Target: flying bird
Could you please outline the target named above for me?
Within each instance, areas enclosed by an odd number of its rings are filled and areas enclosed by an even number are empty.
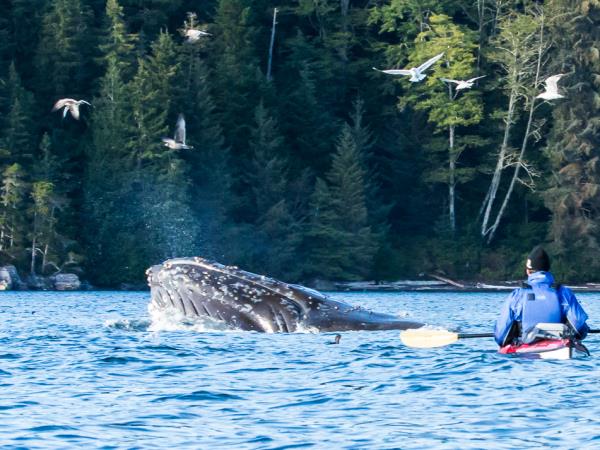
[[[173,139],[164,137],[162,140],[165,146],[173,150],[188,149],[193,149],[193,147],[186,145],[186,127],[185,120],[183,114],[179,114],[176,124],[176,127]]]
[[[557,99],[565,97],[558,93],[558,80],[566,74],[558,74],[549,77],[544,81],[545,85],[545,91],[535,97],[540,98],[546,100],[552,100]]]
[[[84,100],[76,100],[68,98],[64,98],[57,101],[54,105],[52,111],[54,112],[64,108],[63,113],[63,119],[65,118],[68,111],[74,119],[79,120],[80,115],[79,110],[79,106],[82,104],[92,105],[90,103]]]
[[[441,81],[448,83],[452,83],[456,84],[456,91],[462,90],[465,89],[469,89],[473,87],[475,81],[479,79],[483,78],[487,75],[483,75],[466,80],[457,80],[444,78],[440,78]]]
[[[397,69],[381,70],[373,67],[373,69],[387,74],[394,75],[410,76],[409,81],[414,82],[419,82],[423,80],[426,76],[423,72],[430,67],[440,59],[441,59],[445,52],[443,52],[431,58],[427,61],[421,65],[415,68],[405,69]]]
[[[191,43],[197,42],[201,37],[210,36],[211,36],[211,34],[205,31],[191,28],[185,31],[185,35],[187,38],[186,42]]]

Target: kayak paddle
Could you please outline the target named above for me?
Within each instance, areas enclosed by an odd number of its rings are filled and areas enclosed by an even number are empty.
[[[461,333],[451,332],[447,330],[442,330],[418,328],[419,329],[410,329],[400,332],[400,339],[406,346],[418,348],[431,348],[445,346],[454,343],[460,339],[479,338],[490,338],[494,337],[494,333]],[[600,333],[600,329],[593,329],[588,331],[589,334]]]
[[[400,335],[401,341],[406,345],[410,347],[421,348],[429,348],[445,346],[455,342],[459,339],[474,338],[485,338],[494,337],[494,333],[480,333],[468,334],[451,332],[447,330],[425,329],[420,328],[418,329],[409,329],[401,332]]]

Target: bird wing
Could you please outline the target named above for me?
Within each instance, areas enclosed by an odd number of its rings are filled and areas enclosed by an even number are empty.
[[[557,84],[559,80],[565,74],[558,74],[548,77],[545,81],[546,89],[547,91],[558,92],[558,86]]]
[[[80,115],[79,112],[79,104],[75,103],[70,105],[69,104],[68,108],[71,114],[74,119],[79,120]]]
[[[52,109],[52,111],[56,111],[66,106],[71,103],[74,103],[75,101],[74,99],[66,98],[62,99],[59,99],[54,105]]]
[[[84,104],[88,104],[86,105],[92,106],[91,103],[88,102],[84,100],[80,100],[76,103],[80,104],[82,103]]]
[[[179,114],[176,124],[176,127],[174,137],[175,142],[182,143],[185,145],[186,137],[186,129],[185,120],[183,114]]]
[[[448,83],[453,83],[458,84],[461,82],[458,80],[444,78],[440,78],[440,80]]]
[[[374,67],[373,68],[374,70],[388,74],[393,75],[403,75],[407,76],[411,74],[410,70],[401,69],[397,69],[381,70]]]
[[[440,59],[441,59],[444,54],[444,52],[441,53],[431,58],[416,69],[420,72],[421,72],[427,69]]]
[[[467,83],[472,83],[477,80],[483,78],[487,76],[488,75],[482,75],[484,76],[480,76],[472,78],[468,80],[467,79]]]

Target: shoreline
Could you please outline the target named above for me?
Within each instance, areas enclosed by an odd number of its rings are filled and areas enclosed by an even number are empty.
[[[318,290],[337,292],[510,292],[515,289],[522,286],[523,281],[511,281],[490,283],[476,282],[453,282],[452,284],[440,281],[416,281],[406,280],[402,281],[377,283],[373,281],[357,282],[335,282],[315,283],[320,287],[314,287]],[[590,283],[572,285],[566,284],[563,285],[576,292],[600,292],[600,283],[594,282]]]
[[[353,292],[357,293],[364,292],[433,292],[463,292],[467,293],[480,292],[502,292],[509,293],[521,285],[509,286],[494,285],[486,286],[469,285],[462,288],[454,286],[424,286],[416,287],[408,286],[400,287],[378,286],[352,287],[346,286],[342,283],[334,283],[335,287],[330,287],[310,288],[323,292]],[[150,292],[150,288],[144,288],[124,289],[116,287],[112,288],[102,288],[92,287],[81,289],[33,289],[29,288],[9,289],[0,289],[0,293],[5,292],[112,292]],[[577,293],[583,292],[596,293],[600,293],[600,284],[594,283],[583,285],[564,285]]]

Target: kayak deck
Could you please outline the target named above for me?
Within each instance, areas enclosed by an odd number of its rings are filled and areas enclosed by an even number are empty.
[[[547,359],[562,360],[571,359],[578,356],[589,356],[590,354],[586,347],[579,341],[571,339],[544,339],[531,344],[511,344],[504,346],[499,349],[499,354],[511,354],[536,359]]]

